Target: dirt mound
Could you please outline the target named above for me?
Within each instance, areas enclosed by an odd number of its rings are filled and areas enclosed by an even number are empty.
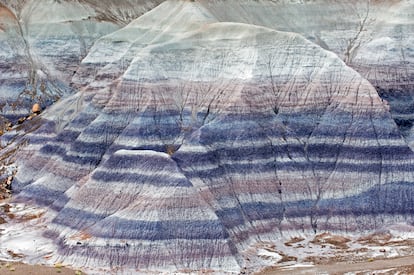
[[[342,236],[336,235],[334,235],[330,233],[323,233],[315,236],[315,237],[311,242],[311,243],[320,245],[322,246],[331,245],[339,249],[347,249],[348,247],[347,243],[351,240],[347,238]]]

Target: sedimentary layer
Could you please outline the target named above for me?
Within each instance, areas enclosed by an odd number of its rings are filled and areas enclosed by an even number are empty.
[[[218,8],[226,2],[167,1],[120,29],[97,39],[71,78],[76,93],[61,100],[49,108],[31,124],[24,124],[20,134],[16,131],[3,135],[2,142],[28,141],[29,145],[20,150],[17,159],[18,172],[13,183],[17,201],[44,206],[48,211],[46,236],[55,239],[59,249],[57,258],[76,266],[111,268],[122,266],[125,270],[178,271],[193,270],[238,272],[242,268],[253,264],[243,257],[243,251],[258,241],[274,241],[287,232],[345,231],[358,233],[401,221],[412,222],[413,153],[392,116],[388,102],[380,97],[373,84],[332,51],[305,37],[303,32],[279,31],[275,25],[248,21],[259,16],[245,14],[243,5],[266,8],[276,4],[267,2],[242,1],[239,9],[230,14],[247,20],[224,20],[226,13]]]

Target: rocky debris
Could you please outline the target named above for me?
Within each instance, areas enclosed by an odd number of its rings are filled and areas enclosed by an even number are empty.
[[[7,253],[14,259],[20,259],[24,258],[24,255],[21,253],[16,253],[11,250],[7,250]]]
[[[339,249],[347,249],[348,247],[347,243],[351,241],[350,239],[342,236],[336,235],[331,234],[331,233],[326,232],[321,234],[316,235],[314,239],[310,243],[321,245],[323,247],[327,245],[331,245]]]
[[[41,114],[42,110],[42,109],[38,103],[37,103],[33,105],[31,114],[29,114],[25,116],[20,117],[17,121],[17,125],[20,125],[26,122],[31,120],[37,116]],[[10,128],[7,129],[10,130],[11,130],[13,126],[10,122]]]
[[[414,245],[414,239],[412,238],[394,238],[393,234],[392,234],[387,230],[386,230],[382,232],[377,232],[363,236],[358,239],[358,242],[364,245],[371,246],[376,247],[374,246],[391,247],[402,247],[404,246],[409,247],[413,247]],[[382,252],[388,252],[387,250],[383,251],[383,249],[379,251]],[[411,230],[407,232],[412,232],[412,228],[409,228]],[[411,234],[406,232],[406,234],[410,235]]]
[[[35,103],[32,107],[32,109],[31,109],[33,114],[40,114],[42,110],[42,109],[39,103]]]
[[[0,116],[0,136],[1,136],[6,132],[11,130],[13,126],[13,124],[9,121]]]
[[[381,245],[385,245],[391,240],[392,236],[390,233],[386,232],[376,232],[378,233],[373,233],[359,238],[358,241],[364,244]]]
[[[7,223],[8,216],[10,213],[10,205],[6,203],[4,204],[0,204],[0,225],[3,224]],[[0,202],[2,201],[1,196],[0,198]],[[0,192],[0,196],[2,193],[0,190]],[[0,233],[1,235],[1,231],[0,229]]]
[[[294,237],[288,241],[284,243],[287,246],[292,246],[294,244],[304,241],[305,239],[301,237]]]
[[[9,177],[2,179],[0,179],[0,200],[1,200],[12,197],[11,196],[12,190],[12,186],[13,176],[9,176]]]
[[[277,263],[282,264],[291,262],[295,262],[299,259],[295,256],[288,255],[281,253],[282,259]]]
[[[381,264],[400,259],[405,263],[409,263],[413,256],[414,249],[412,248],[413,242],[412,238],[404,238],[404,242],[394,243],[393,240],[403,240],[398,233],[406,234],[406,232],[395,231],[396,235],[392,234],[383,234],[386,230],[383,232],[378,232],[360,237],[358,235],[350,236],[344,236],[339,234],[325,233],[304,236],[304,238],[293,247],[287,241],[282,242],[275,242],[273,246],[273,251],[277,251],[278,255],[285,255],[288,259],[289,255],[295,255],[295,257],[290,258],[291,262],[281,261],[271,265],[256,274],[279,274],[279,272],[274,272],[277,270],[286,272],[280,272],[280,274],[301,274],[300,269],[295,269],[299,267],[309,266],[306,271],[313,273],[313,268],[319,266],[331,266],[332,268],[329,274],[337,272],[336,268],[344,268],[340,265],[349,265],[360,266],[362,270],[369,270],[364,268],[367,263],[378,263],[378,268],[380,268]],[[393,274],[397,271],[394,269],[384,274]],[[388,239],[390,241],[382,242],[375,242],[379,239],[383,240]],[[388,264],[388,268],[400,267],[394,264],[394,266]],[[346,246],[341,245],[346,243]],[[383,274],[379,271],[378,274]]]

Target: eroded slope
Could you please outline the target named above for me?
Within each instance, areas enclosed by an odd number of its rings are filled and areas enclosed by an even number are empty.
[[[34,103],[38,103],[43,108],[74,92],[71,86],[71,80],[81,61],[88,53],[95,40],[120,28],[148,10],[156,6],[160,2],[154,1],[117,1],[116,4],[103,1],[54,1],[50,0],[34,1],[9,1],[5,0],[0,2],[0,38],[2,62],[0,72],[0,130],[3,130],[4,124],[9,121],[15,124],[19,118],[26,117]]]
[[[183,1],[168,1],[121,29],[98,40],[84,59],[73,79],[80,92],[54,105],[38,119],[39,129],[26,135],[31,144],[19,155],[19,169],[13,186],[20,191],[17,200],[35,203],[49,208],[47,236],[57,240],[59,252],[54,259],[61,259],[76,266],[99,266],[107,269],[122,266],[127,270],[194,270],[237,271],[246,266],[255,265],[242,257],[242,252],[258,240],[276,240],[284,232],[315,232],[322,230],[362,232],[400,221],[411,221],[412,205],[411,201],[413,153],[405,142],[390,114],[388,105],[379,96],[371,84],[334,54],[295,34],[243,23],[221,23],[213,13],[198,3]]]

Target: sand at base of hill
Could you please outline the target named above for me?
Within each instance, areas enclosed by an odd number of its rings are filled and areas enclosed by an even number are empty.
[[[80,271],[74,270],[64,267],[58,266],[54,267],[39,265],[29,265],[17,262],[0,262],[0,274],[5,275],[54,275],[58,274],[65,275],[82,275],[86,273]]]

